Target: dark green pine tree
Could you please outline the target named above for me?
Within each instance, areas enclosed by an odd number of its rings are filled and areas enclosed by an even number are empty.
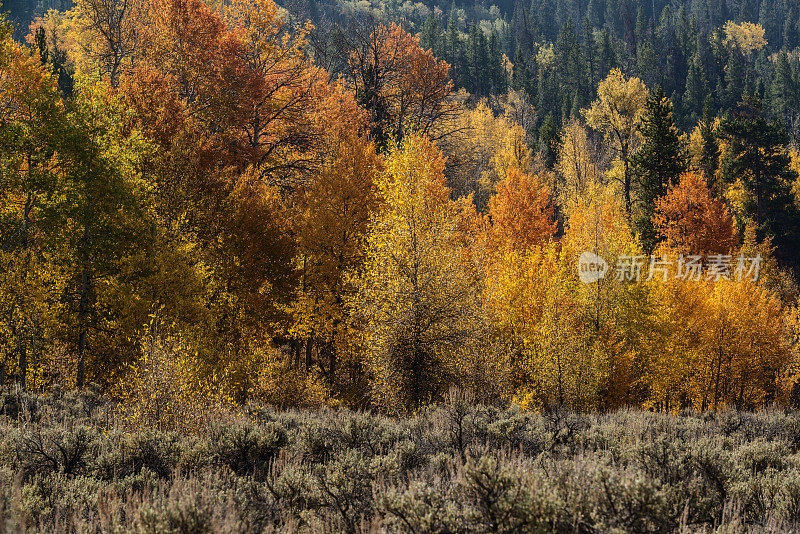
[[[557,17],[556,8],[556,4],[554,0],[538,0],[535,2],[530,2],[532,19],[538,20],[537,25],[541,31],[542,37],[549,41],[554,41],[556,37],[556,33],[561,24]]]
[[[679,8],[676,18],[675,29],[675,36],[677,40],[677,44],[684,53],[687,53],[693,44],[693,35],[691,29],[691,22],[686,7],[683,3]]]
[[[702,146],[698,164],[698,169],[705,179],[708,186],[719,194],[723,191],[716,182],[716,173],[719,167],[720,147],[713,128],[714,117],[713,110],[713,99],[709,94],[705,101],[702,120],[699,125],[701,137]]]
[[[458,17],[455,5],[454,3],[450,10],[446,33],[446,43],[445,45],[447,61],[459,71],[463,65],[462,50],[462,46],[459,34],[458,21]]]
[[[524,55],[520,46],[517,46],[516,53],[514,58],[511,85],[514,90],[524,90],[530,94],[529,88],[532,85],[531,80],[531,75]]]
[[[536,101],[537,89],[537,72],[535,71],[532,73],[521,49],[518,45],[513,65],[512,78],[511,83],[514,90],[522,90],[526,92],[534,103]],[[532,67],[535,69],[536,65],[534,60]]]
[[[636,69],[637,74],[646,84],[651,86],[656,85],[660,75],[660,71],[659,62],[651,42],[649,39],[644,39],[637,44]]]
[[[781,51],[778,56],[770,89],[770,102],[774,116],[781,121],[785,121],[790,111],[796,109],[797,101],[797,89],[795,86],[787,54],[785,51]]]
[[[600,8],[598,5],[598,0],[589,0],[586,10],[586,18],[588,19],[591,28],[599,28],[603,25],[602,17],[602,13]]]
[[[604,24],[605,28],[612,34],[618,37],[624,34],[624,26],[621,7],[619,0],[606,0],[605,3]]]
[[[696,120],[697,116],[701,111],[704,104],[706,96],[710,94],[710,90],[705,70],[700,56],[696,53],[692,58],[690,63],[686,80],[686,89],[684,94],[683,103],[692,120]]]
[[[490,93],[495,94],[505,93],[508,87],[508,80],[503,61],[503,56],[497,33],[494,29],[490,36],[488,43],[489,74],[490,80]]]
[[[740,51],[735,49],[731,51],[725,71],[724,99],[723,104],[726,109],[733,109],[742,98],[745,90],[746,76],[745,60]]]
[[[647,38],[647,19],[645,18],[644,11],[641,5],[640,5],[637,10],[635,29],[634,33],[636,50],[638,51],[639,46],[644,43]]]
[[[596,87],[600,80],[598,50],[593,27],[589,17],[587,15],[583,21],[583,36],[582,51],[586,66],[586,71],[590,89]]]
[[[584,62],[582,51],[577,39],[571,16],[561,29],[554,45],[554,67],[556,72],[559,94],[563,96],[562,106],[567,106],[564,115],[568,116],[572,107],[571,96],[577,96],[579,107],[583,107],[589,103],[590,97],[590,89],[588,83],[587,69]],[[571,100],[567,104],[566,100]]]
[[[476,25],[477,31],[477,40],[475,48],[475,54],[473,57],[473,63],[476,80],[479,80],[480,86],[480,94],[485,95],[489,94],[491,87],[491,67],[489,57],[489,46],[488,39],[484,31]]]
[[[794,201],[792,187],[798,177],[790,165],[790,159],[785,149],[786,135],[779,123],[767,121],[764,116],[762,103],[754,97],[746,96],[744,100],[724,118],[720,126],[721,137],[726,140],[730,148],[721,162],[723,179],[729,184],[741,179],[751,199],[745,206],[746,216],[756,224],[758,238],[771,237],[776,248],[776,256],[783,264],[793,268],[800,267],[800,214]]]
[[[483,32],[474,21],[469,26],[469,31],[466,54],[466,59],[468,67],[469,77],[465,82],[464,86],[473,94],[481,96],[487,94],[489,86],[487,42]]]
[[[601,31],[599,39],[599,46],[600,50],[599,57],[599,78],[600,80],[604,79],[611,70],[619,66],[616,51],[612,37],[607,29]]]
[[[784,0],[761,0],[758,13],[758,23],[764,28],[766,41],[780,48],[782,39],[784,21],[787,20],[788,10],[784,8],[789,6]]]
[[[423,49],[431,49],[436,56],[441,57],[443,56],[442,35],[442,30],[438,18],[432,11],[425,20],[420,32],[420,44]]]
[[[637,214],[634,220],[634,228],[640,235],[643,245],[649,254],[658,242],[658,236],[653,226],[652,220],[656,199],[664,195],[687,167],[687,157],[680,133],[674,123],[672,115],[672,102],[666,97],[661,89],[658,88],[648,96],[645,112],[640,130],[643,137],[643,146],[632,156],[632,168],[637,189]]]
[[[541,65],[538,67],[537,88],[537,102],[535,107],[537,111],[537,115],[541,117],[545,117],[545,123],[548,116],[554,121],[556,115],[560,116],[562,109],[562,104],[560,100],[560,93],[554,68],[546,65]]]
[[[542,154],[545,165],[551,169],[557,159],[557,148],[559,127],[553,114],[549,113],[544,120],[539,130],[539,149]]]
[[[71,98],[74,90],[74,73],[71,64],[68,60],[66,51],[61,49],[55,39],[51,50],[44,27],[40,26],[36,29],[34,36],[34,50],[37,52],[42,65],[50,64],[52,71],[56,76],[59,89],[62,95],[66,98]]]
[[[534,43],[536,30],[534,27],[535,24],[527,9],[523,0],[515,0],[512,21],[512,28],[515,50],[521,50],[525,55],[525,59],[528,60]]]
[[[49,60],[49,51],[47,41],[45,28],[43,26],[39,26],[36,30],[35,35],[35,40],[34,40],[36,48],[38,51],[40,59],[42,65],[46,65]]]
[[[787,16],[784,23],[782,39],[783,43],[783,48],[787,50],[792,50],[800,44],[798,40],[798,21],[796,11],[792,6],[788,11]]]

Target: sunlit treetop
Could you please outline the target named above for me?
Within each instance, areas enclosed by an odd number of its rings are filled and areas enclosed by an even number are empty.
[[[765,29],[759,24],[755,24],[748,22],[736,23],[732,21],[728,21],[724,26],[725,37],[724,42],[728,47],[737,48],[744,54],[748,56],[751,52],[760,50],[766,46]]]

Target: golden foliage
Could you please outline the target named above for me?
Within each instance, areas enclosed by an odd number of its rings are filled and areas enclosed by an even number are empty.
[[[722,280],[715,282],[674,281],[656,286],[660,304],[659,344],[655,346],[646,380],[650,390],[649,404],[668,411],[691,407],[702,410],[733,406],[742,409],[752,409],[781,396],[779,379],[792,357],[784,335],[782,306],[777,296],[762,285],[750,281]]]
[[[572,275],[572,267],[557,245],[550,244],[518,251],[507,249],[489,274],[487,281],[487,310],[499,335],[508,341],[511,354],[510,362],[516,401],[527,409],[538,409],[545,406],[568,404],[579,409],[587,409],[597,406],[598,393],[605,383],[604,365],[594,359],[597,354],[588,347],[576,280]]]
[[[638,128],[643,118],[648,92],[643,82],[637,77],[626,78],[619,69],[613,69],[610,73],[598,86],[598,98],[583,113],[589,126],[604,133],[618,155],[623,167],[620,179],[622,183],[625,202],[624,206],[626,215],[631,216],[631,196],[632,180],[629,161],[639,135]]]
[[[598,85],[598,97],[584,113],[588,124],[592,127],[613,136],[614,140],[620,145],[630,142],[643,115],[647,94],[647,90],[643,82],[637,77],[626,78],[619,69],[615,69]]]
[[[367,235],[367,252],[363,273],[357,282],[359,291],[351,305],[364,339],[365,356],[373,379],[374,400],[393,411],[413,410],[444,393],[459,370],[459,352],[476,332],[475,287],[462,259],[463,251],[460,239],[461,203],[450,201],[448,188],[444,184],[444,161],[435,146],[424,137],[408,134],[399,148],[392,151],[386,163],[386,172],[379,177],[378,186],[383,205],[373,220]]]
[[[724,42],[727,46],[736,48],[744,54],[749,56],[753,51],[757,51],[765,47],[767,44],[765,37],[765,30],[761,25],[748,22],[737,23],[733,21],[727,21],[724,26]]]
[[[121,424],[135,428],[151,428],[159,430],[177,430],[185,432],[197,432],[227,407],[231,405],[231,399],[227,398],[218,376],[204,374],[197,353],[185,342],[177,338],[163,337],[150,333],[143,339],[142,355],[111,389],[110,396],[118,400],[116,411]]]
[[[558,196],[561,205],[568,208],[577,202],[586,192],[591,185],[597,183],[601,176],[597,151],[590,141],[587,130],[576,118],[566,124],[562,130],[560,141],[559,159],[557,165],[557,169],[561,179]]]
[[[532,154],[528,144],[525,130],[519,123],[507,116],[496,116],[486,100],[482,100],[472,109],[468,109],[454,118],[453,128],[456,132],[439,143],[448,157],[448,167],[446,171],[455,193],[462,197],[473,193],[476,204],[481,208],[485,206],[488,199],[494,192],[496,183],[502,178],[506,169],[513,166],[524,172],[531,171]]]
[[[352,52],[340,82],[314,65],[308,54],[309,24],[292,29],[273,0],[77,0],[70,13],[51,12],[37,21],[77,70],[78,96],[65,106],[54,76],[36,57],[4,34],[0,40],[0,227],[4,231],[0,251],[0,381],[11,375],[28,388],[78,382],[86,352],[87,376],[109,383],[122,424],[192,432],[233,405],[254,397],[282,408],[372,404],[391,413],[410,413],[442,397],[451,386],[476,388],[476,398],[513,400],[528,410],[566,404],[583,411],[641,404],[657,410],[751,408],[800,396],[800,326],[795,287],[773,258],[770,239],[757,242],[754,225],[747,226],[741,248],[730,209],[741,215],[750,195],[740,179],[724,189],[726,204],[696,172],[687,174],[656,204],[654,225],[665,238],[664,251],[761,255],[764,263],[761,281],[646,279],[648,263],[630,226],[632,180],[628,161],[636,149],[647,93],[644,83],[615,69],[600,83],[596,101],[561,131],[556,176],[531,152],[532,109],[521,92],[466,109],[466,96],[454,94],[448,66],[397,24],[372,24],[349,43]],[[725,43],[747,55],[765,46],[763,27],[728,22]],[[575,266],[587,251],[608,261],[609,272],[594,283],[581,283]],[[601,132],[618,159],[606,165],[589,129]],[[536,58],[541,68],[553,68],[553,48],[541,45]],[[695,168],[703,155],[701,131],[689,138]],[[638,262],[638,283],[623,275],[624,258]],[[800,156],[794,152],[791,165],[800,171]],[[72,354],[78,337],[82,357]],[[719,140],[724,155],[734,148]]]

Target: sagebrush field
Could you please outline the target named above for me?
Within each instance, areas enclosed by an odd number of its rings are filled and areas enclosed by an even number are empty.
[[[136,532],[140,533],[271,532],[782,532],[800,529],[800,415],[780,411],[661,414],[623,410],[605,415],[582,415],[558,410],[540,414],[523,414],[519,409],[476,404],[470,395],[453,391],[446,402],[403,420],[350,410],[278,411],[254,404],[245,413],[211,416],[196,434],[185,434],[145,429],[129,432],[114,428],[113,404],[95,395],[70,393],[36,396],[7,391],[0,402],[0,531],[17,532]]]

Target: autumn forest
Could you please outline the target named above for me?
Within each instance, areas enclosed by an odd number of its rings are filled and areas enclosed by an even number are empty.
[[[191,425],[193,412],[257,400],[281,408],[339,406],[406,415],[442,399],[454,388],[471,392],[478,401],[512,403],[532,412],[563,405],[580,412],[635,407],[667,412],[800,405],[798,279],[800,264],[800,65],[796,5],[786,1],[786,27],[734,3],[674,2],[658,12],[626,2],[559,2],[552,14],[528,6],[396,5],[277,5],[270,0],[77,0],[74,4],[24,11],[13,3],[0,32],[0,383],[36,392],[93,388],[116,400],[122,415],[134,424]],[[605,276],[586,283],[578,276],[584,251],[607,262]]]

